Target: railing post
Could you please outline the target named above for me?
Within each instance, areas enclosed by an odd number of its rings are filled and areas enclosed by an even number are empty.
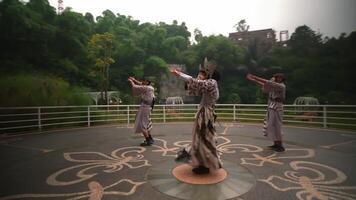
[[[233,120],[235,123],[236,119],[236,106],[234,103],[233,108]]]
[[[323,128],[327,128],[327,112],[325,104],[323,107]]]
[[[131,124],[130,123],[129,109],[129,104],[127,107],[127,125]]]
[[[91,126],[90,117],[90,108],[88,105],[87,112],[88,121],[87,119],[88,125],[89,128]]]
[[[38,128],[40,132],[42,130],[41,119],[41,109],[39,106],[38,111]]]
[[[163,118],[164,124],[166,121],[166,116],[165,105],[163,105]]]
[[[118,122],[120,122],[120,107],[118,104],[116,107],[116,113]]]

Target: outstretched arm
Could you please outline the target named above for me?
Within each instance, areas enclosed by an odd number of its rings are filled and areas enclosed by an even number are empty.
[[[176,69],[172,69],[171,72],[173,75],[179,77],[185,81],[189,81],[193,79],[192,77],[188,75],[183,73],[184,72],[181,72]]]
[[[214,80],[201,80],[194,78],[175,69],[172,69],[171,72],[174,75],[187,82],[187,86],[188,94],[192,96],[200,96],[203,94],[207,94],[214,97],[214,98],[218,98],[218,93],[217,82]]]
[[[129,77],[128,80],[131,86],[133,87],[135,84],[133,80],[132,81],[131,77]]]
[[[266,79],[260,78],[262,77],[254,76],[254,79],[259,82],[262,82],[263,84],[267,82],[269,81]]]
[[[257,84],[261,86],[263,86],[268,80],[261,78],[257,76],[251,74],[247,74],[246,79],[256,83]]]
[[[134,83],[138,85],[142,85],[142,82],[137,80],[133,77],[130,76],[129,79],[133,81]]]
[[[143,85],[142,84],[140,81],[138,81],[135,79],[131,77],[129,77],[128,80],[131,85],[134,97],[135,96],[137,96],[142,94],[146,92],[147,90],[147,86]]]

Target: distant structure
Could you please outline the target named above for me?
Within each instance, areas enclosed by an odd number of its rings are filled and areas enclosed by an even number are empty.
[[[166,104],[175,104],[173,105],[180,104],[184,104],[184,102],[182,98],[183,97],[168,97],[166,100]]]
[[[298,105],[295,109],[297,115],[295,118],[300,120],[307,121],[311,122],[312,121],[316,118],[319,112],[320,107],[318,107],[319,103],[318,99],[313,97],[297,97],[294,101],[293,105]]]
[[[261,45],[265,47],[271,47],[275,45],[277,45],[286,46],[289,39],[289,35],[288,30],[284,30],[279,32],[279,41],[276,40],[276,34],[274,30],[272,29],[261,29],[263,30],[247,31],[229,33],[229,37],[233,42],[242,47],[246,48],[253,43],[259,43],[259,45]]]
[[[289,35],[288,30],[282,30],[284,31],[280,31],[279,40],[279,44],[282,46],[287,46],[287,42],[289,39]]]
[[[252,31],[241,31],[229,33],[229,39],[238,46],[245,50],[248,56],[248,60],[249,66],[255,68],[255,70],[260,71],[264,73],[267,71],[273,71],[282,69],[278,66],[264,66],[263,62],[266,58],[268,59],[269,54],[273,48],[278,46],[283,47],[287,47],[287,43],[289,39],[288,31],[280,31],[279,37],[280,41],[277,42],[276,33],[273,29],[269,28],[269,29],[256,30]],[[247,70],[246,66],[241,65],[237,68],[240,70]]]
[[[159,94],[161,99],[165,102],[166,102],[169,97],[182,97],[182,101],[186,102],[190,102],[193,101],[193,97],[187,96],[186,91],[184,88],[185,84],[184,81],[182,81],[170,75],[163,74],[161,78],[160,85],[160,89]],[[171,70],[171,68],[176,68],[182,71],[184,73],[186,69],[185,65],[181,64],[168,64],[168,66]]]
[[[319,102],[317,98],[313,97],[297,97],[294,101],[293,105],[319,105]]]
[[[108,100],[107,104],[110,105],[117,105],[122,103],[122,102],[119,96],[119,92],[115,91],[108,91]],[[98,105],[101,99],[101,92],[90,92],[88,93],[91,99],[95,105]]]
[[[229,33],[229,38],[235,43],[242,47],[246,47],[246,48],[253,42],[257,40],[258,41],[262,44],[269,46],[273,46],[276,42],[276,38],[275,31],[272,29],[262,29],[264,30],[246,31]]]
[[[58,0],[58,14],[62,14],[62,13],[64,9],[64,1],[62,0]]]
[[[258,66],[258,62],[264,59],[265,57],[272,48],[274,46],[277,44],[275,32],[273,29],[262,29],[264,30],[246,31],[242,31],[231,33],[229,35],[230,40],[231,40],[237,45],[245,50],[248,54],[250,58],[250,64]],[[258,69],[261,70],[267,70],[265,69]]]

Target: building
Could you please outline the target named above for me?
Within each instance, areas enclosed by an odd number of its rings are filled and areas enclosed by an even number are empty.
[[[272,29],[264,29],[262,30],[249,31],[239,32],[229,33],[229,37],[233,42],[242,47],[246,48],[250,45],[254,43],[258,43],[263,46],[269,48],[267,47],[271,47],[275,45],[286,46],[289,39],[289,35],[288,30],[286,30],[280,31],[279,36],[279,41],[276,40],[276,32]]]
[[[250,44],[255,42],[258,41],[261,45],[268,46],[272,46],[276,44],[276,38],[275,31],[272,29],[262,29],[264,30],[247,31],[239,32],[229,33],[229,38],[235,43],[242,47],[243,47],[247,48]]]
[[[289,38],[288,31],[280,31],[279,37],[279,41],[276,40],[276,32],[272,29],[262,29],[264,30],[247,31],[235,32],[229,34],[229,38],[237,45],[245,50],[248,60],[250,66],[256,67],[257,70],[264,71],[269,70],[262,64],[268,56],[272,49],[277,46],[287,47],[287,43]]]

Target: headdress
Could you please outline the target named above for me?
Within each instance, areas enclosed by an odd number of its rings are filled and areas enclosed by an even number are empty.
[[[210,78],[214,79],[218,81],[219,78],[220,80],[220,76],[217,70],[216,71],[217,64],[214,60],[208,61],[207,57],[205,57],[204,62],[204,68],[202,69],[201,65],[199,65],[199,70],[203,70],[206,72],[208,78]]]

